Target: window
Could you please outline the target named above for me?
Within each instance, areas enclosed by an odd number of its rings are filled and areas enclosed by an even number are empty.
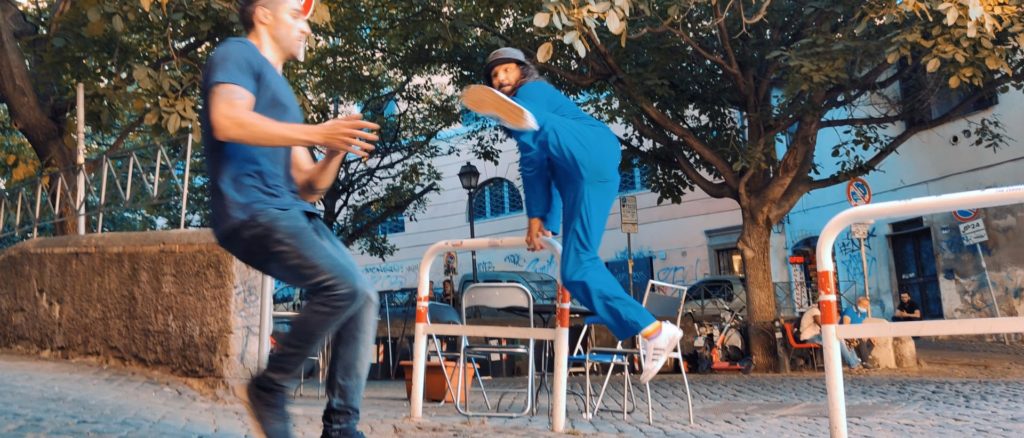
[[[386,235],[405,232],[405,218],[403,213],[397,213],[384,221],[378,225],[377,230],[378,235]]]
[[[514,184],[504,178],[492,178],[479,186],[475,194],[472,209],[473,216],[475,220],[494,218],[515,214],[524,211],[523,203],[521,194]]]
[[[913,109],[906,119],[907,126],[910,127],[929,122],[944,115],[967,98],[971,97],[979,89],[975,86],[965,83],[955,89],[950,89],[944,80],[924,73],[922,67],[918,66],[915,70],[910,73],[910,79],[900,81],[900,90],[902,103],[905,108]],[[959,113],[961,117],[988,108],[998,103],[998,96],[994,93],[978,99]]]
[[[620,170],[620,175],[619,194],[623,194],[641,191],[646,189],[646,187],[639,163],[638,159],[633,159],[627,163],[625,169]]]
[[[737,243],[743,227],[737,224],[736,226],[709,230],[705,230],[705,234],[707,238],[709,267],[710,272],[716,275],[729,275],[744,276],[745,272],[741,254]]]
[[[735,275],[740,276],[744,275],[743,263],[742,256],[738,248],[732,247],[734,248],[721,249],[717,249],[716,252],[718,275]]]

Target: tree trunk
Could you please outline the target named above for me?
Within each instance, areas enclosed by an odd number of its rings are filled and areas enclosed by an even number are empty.
[[[742,254],[746,273],[747,311],[749,327],[750,349],[754,362],[754,369],[765,372],[772,372],[776,370],[777,361],[773,325],[773,321],[776,317],[776,300],[771,273],[770,235],[771,231],[771,223],[765,216],[757,211],[742,210],[743,226],[738,246]]]

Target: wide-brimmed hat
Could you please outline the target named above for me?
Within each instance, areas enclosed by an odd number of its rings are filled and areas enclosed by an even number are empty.
[[[490,79],[490,75],[493,68],[499,65],[511,62],[514,62],[518,64],[526,64],[527,62],[525,54],[521,50],[510,47],[504,47],[493,51],[488,55],[483,72],[485,79]]]

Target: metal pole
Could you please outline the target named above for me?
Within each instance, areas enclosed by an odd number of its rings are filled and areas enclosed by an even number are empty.
[[[555,433],[564,431],[566,415],[566,394],[568,370],[567,362],[569,353],[569,329],[571,298],[569,291],[563,287],[559,286],[556,330],[554,345],[554,361],[552,405],[552,429]]]
[[[134,170],[134,166],[136,159],[136,155],[133,151],[130,156],[129,163],[129,168],[127,174],[127,178],[125,196],[124,200],[126,205],[130,204],[133,174]]]
[[[154,183],[152,195],[152,199],[158,199],[159,195],[159,175],[161,164],[161,156],[162,148],[157,148],[157,152],[155,165],[154,176]]]
[[[631,242],[631,233],[627,233],[627,263],[629,291],[630,296],[635,298],[634,288],[634,284],[633,271],[634,263]]]
[[[471,239],[475,238],[475,202],[474,189],[470,189],[468,192],[469,200],[468,199],[469,207],[469,213],[470,235]],[[472,265],[472,276],[474,284],[478,282],[477,257],[476,250],[471,251]]]
[[[32,237],[33,239],[37,237],[41,203],[42,189],[43,182],[41,178],[37,184],[36,201],[34,215],[33,228]]]
[[[6,201],[6,197],[2,199],[0,199],[0,234],[3,234],[3,227],[5,220]]]
[[[20,227],[20,221],[22,209],[22,205],[25,193],[24,188],[20,189],[19,193],[15,215],[15,219],[14,234],[17,235]]]
[[[99,205],[98,221],[96,230],[98,234],[102,234],[102,229],[104,216],[103,211],[105,201],[105,197],[107,185],[109,161],[107,156],[102,156],[102,167],[101,190]]]
[[[268,275],[264,275],[260,295],[260,319],[259,332],[258,355],[258,371],[262,371],[266,368],[270,345],[270,339],[272,323],[272,304],[274,283],[274,279]]]
[[[192,126],[190,123],[185,160],[185,169],[183,183],[183,189],[181,211],[180,228],[185,229],[185,217],[187,209],[188,195],[189,185],[190,165],[193,141],[193,133]]]
[[[1001,315],[995,295],[993,286],[991,282],[989,273],[986,262],[979,241],[979,243],[975,244],[985,275],[987,286],[989,291],[996,317],[1001,317]],[[1004,333],[1003,335],[1004,341],[1009,346],[1009,341],[1008,336]]]
[[[85,158],[85,108],[84,83],[78,83],[77,90],[77,149],[76,164],[77,170],[76,209],[78,213],[77,220],[77,230],[79,235],[85,234]]]
[[[860,242],[860,250],[862,262],[862,267],[864,279],[864,286],[865,296],[869,302],[869,306],[867,310],[867,315],[869,318],[872,317],[871,313],[870,296],[868,280],[869,278],[865,247],[865,239],[861,237]]]

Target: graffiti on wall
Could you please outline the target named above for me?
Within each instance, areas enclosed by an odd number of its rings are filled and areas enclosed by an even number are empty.
[[[545,253],[541,255],[536,255],[528,253],[523,253],[517,252],[506,255],[503,260],[511,270],[515,270],[542,273],[553,275],[556,263],[554,255]]]
[[[655,266],[655,280],[666,283],[681,285],[688,285],[693,283],[703,276],[707,274],[705,266],[702,271],[702,259],[696,256],[689,265],[679,264],[674,264]]]
[[[853,233],[848,230],[843,234],[843,238],[836,241],[836,261],[838,265],[840,278],[851,280],[856,286],[844,291],[844,302],[853,303],[857,296],[862,296],[864,292],[865,264],[861,254],[860,240],[854,237]],[[872,244],[877,242],[877,227],[873,226],[869,228],[867,237],[864,242],[869,287],[872,308],[879,311],[884,315],[890,314],[892,310],[892,297],[888,286],[883,288],[879,281],[879,261]]]
[[[955,290],[943,290],[944,300],[953,301],[944,303],[948,318],[966,318],[993,317],[996,313],[992,304],[994,295],[1001,316],[1024,316],[1024,248],[1019,243],[1022,229],[1020,225],[1024,217],[1024,206],[1015,205],[982,209],[982,216],[989,239],[980,244],[981,256],[976,245],[963,245],[957,223],[950,214],[939,214],[932,217],[934,223],[939,229],[938,266],[944,280],[941,286]],[[982,265],[980,257],[984,257],[988,270],[987,275]],[[988,288],[991,280],[991,292]]]
[[[418,263],[412,261],[403,263],[391,262],[364,266],[363,271],[364,275],[368,278],[375,289],[380,290],[392,290],[415,286],[418,273]]]

